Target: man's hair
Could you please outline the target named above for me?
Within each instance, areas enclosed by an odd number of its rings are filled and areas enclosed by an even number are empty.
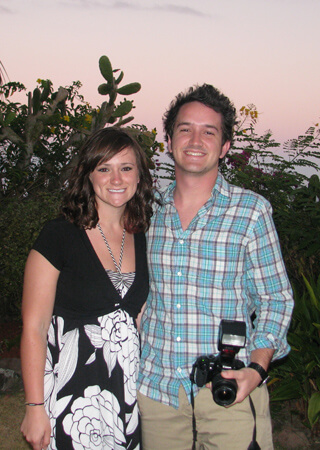
[[[233,142],[233,138],[234,126],[236,122],[236,110],[230,99],[223,94],[216,88],[211,85],[205,84],[199,86],[197,85],[189,88],[186,92],[179,93],[171,103],[168,109],[163,116],[163,123],[166,142],[168,138],[172,139],[175,123],[180,109],[184,104],[192,102],[198,102],[208,107],[221,114],[222,122],[222,144],[228,141]]]
[[[86,141],[79,154],[78,161],[68,181],[68,186],[62,204],[61,211],[65,218],[79,227],[87,229],[94,228],[97,224],[99,219],[96,207],[95,193],[90,179],[90,175],[98,165],[108,161],[123,150],[129,148],[133,150],[136,158],[139,176],[139,181],[136,192],[126,205],[124,216],[124,225],[127,231],[133,233],[147,230],[149,226],[152,213],[153,191],[152,178],[148,168],[147,160],[145,154],[139,145],[127,132],[122,129],[110,127],[99,130],[92,134],[90,138]]]

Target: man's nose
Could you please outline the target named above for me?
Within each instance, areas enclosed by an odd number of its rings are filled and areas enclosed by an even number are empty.
[[[193,130],[190,137],[190,144],[197,146],[201,146],[202,145],[201,132],[197,130]]]

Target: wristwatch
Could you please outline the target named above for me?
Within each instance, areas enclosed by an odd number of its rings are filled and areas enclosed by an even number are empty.
[[[269,377],[268,378],[268,374],[265,370],[260,364],[253,362],[251,362],[248,366],[248,367],[253,369],[257,371],[261,377],[262,380],[261,381],[258,386],[259,387],[267,381]]]

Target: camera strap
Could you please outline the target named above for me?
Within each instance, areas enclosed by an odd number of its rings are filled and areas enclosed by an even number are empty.
[[[256,440],[256,413],[254,405],[250,395],[248,397],[250,406],[254,420],[254,424],[252,440],[247,450],[261,450],[260,446]],[[194,409],[194,400],[193,385],[191,382],[191,390],[190,397],[192,409],[192,423],[193,439],[192,450],[196,450],[197,433],[196,424],[196,419]]]
[[[197,433],[196,426],[196,420],[194,410],[194,398],[193,387],[193,383],[191,383],[191,390],[190,397],[192,409],[192,425],[193,439],[192,450],[196,450]]]
[[[259,445],[256,440],[256,413],[254,405],[250,395],[249,396],[249,401],[251,409],[253,415],[254,421],[253,435],[252,440],[247,450],[261,450],[260,446]]]

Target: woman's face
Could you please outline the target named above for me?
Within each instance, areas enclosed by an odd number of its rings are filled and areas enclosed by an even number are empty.
[[[127,147],[107,161],[97,165],[89,177],[94,190],[98,210],[101,208],[125,208],[126,203],[133,197],[137,189],[137,185],[139,182],[139,172],[135,153],[131,147]]]

